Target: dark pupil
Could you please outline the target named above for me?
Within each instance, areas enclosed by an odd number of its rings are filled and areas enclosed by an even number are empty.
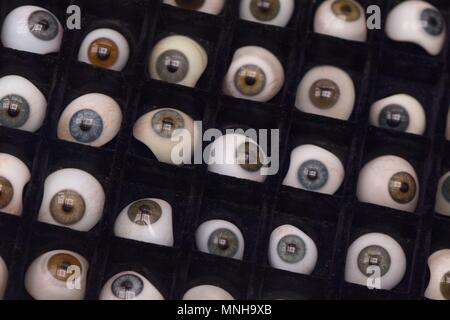
[[[314,169],[307,169],[306,175],[307,173],[307,178],[310,180],[316,180],[318,177],[318,171]]]
[[[73,210],[74,206],[74,202],[73,199],[67,198],[65,198],[64,201],[62,208],[64,212],[69,213]]]
[[[79,126],[81,130],[85,132],[90,130],[92,128],[93,124],[93,119],[83,118]]]
[[[131,283],[132,282],[127,280],[125,281],[121,284],[121,289],[125,291],[129,291],[132,290],[133,286],[133,284]]]
[[[341,7],[341,11],[345,14],[349,14],[353,11],[352,10],[351,6],[347,5],[344,5]]]
[[[245,81],[246,85],[251,86],[255,85],[256,81],[256,73],[254,72],[248,72],[245,76]]]
[[[401,123],[402,117],[400,113],[396,112],[389,112],[387,115],[387,124],[391,127],[398,127]]]
[[[226,250],[230,247],[229,246],[228,240],[222,237],[221,236],[218,240],[218,247],[222,250]]]
[[[108,60],[110,57],[111,53],[109,49],[105,47],[100,47],[97,52],[97,55],[100,60]]]
[[[286,250],[288,254],[295,254],[297,250],[297,246],[294,244],[289,244],[288,243],[287,248]]]
[[[428,23],[433,27],[437,27],[439,23],[437,19],[435,18],[437,17],[429,17]]]
[[[168,72],[172,73],[176,73],[179,69],[180,65],[180,62],[181,61],[169,58],[167,58],[165,64]]]
[[[70,263],[66,262],[61,262],[58,266],[59,276],[60,276],[64,277],[66,272],[70,265]]]
[[[409,185],[407,183],[403,182],[402,183],[400,187],[400,191],[403,193],[408,193],[409,189]]]
[[[174,125],[174,123],[173,119],[169,118],[164,118],[162,121],[162,131],[169,132],[171,131]]]
[[[380,256],[376,255],[373,255],[369,257],[369,264],[372,265],[379,265],[381,261],[381,260]]]
[[[42,19],[36,24],[35,29],[37,31],[45,31],[49,29],[50,25],[49,21]]]
[[[260,10],[264,12],[270,11],[272,4],[270,0],[260,0],[257,5]]]
[[[151,215],[151,209],[150,207],[146,205],[143,205],[139,207],[139,215],[143,216],[147,216]]]
[[[7,111],[9,116],[13,117],[17,117],[20,113],[20,107],[18,103],[16,102],[10,102],[8,107],[8,111]]]

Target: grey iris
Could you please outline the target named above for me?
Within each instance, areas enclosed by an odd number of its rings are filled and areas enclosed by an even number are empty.
[[[439,11],[436,10],[431,8],[426,8],[428,9],[423,10],[421,14],[421,20],[424,30],[429,34],[433,36],[437,36],[441,34],[444,30],[445,27],[444,24],[443,18]]]
[[[380,113],[378,120],[380,127],[387,128],[399,131],[406,131],[409,126],[410,120],[409,114],[405,108],[399,105],[392,104],[394,105],[389,105],[384,107]]]
[[[329,175],[327,167],[321,162],[317,160],[309,160],[302,163],[298,171],[298,178],[301,184],[305,189],[310,190],[318,190],[324,186],[327,183]]]
[[[292,264],[297,263],[305,257],[307,248],[304,240],[296,235],[287,235],[281,239],[278,243],[277,250],[279,257],[284,261]]]
[[[28,23],[28,27],[30,32],[37,38],[41,40],[48,41],[52,40],[58,35],[59,27],[58,22],[54,16],[50,12],[39,10],[34,12],[29,16]]]
[[[450,202],[450,176],[446,178],[442,186],[441,191],[443,196],[447,202]]]
[[[157,60],[156,65],[157,72],[160,78],[165,81],[171,83],[179,83],[185,78],[188,73],[189,69],[189,62],[186,56],[181,52],[177,50],[167,50],[159,56]]]
[[[12,128],[19,128],[24,125],[27,121],[29,117],[30,113],[30,107],[27,101],[21,96],[12,94],[4,97],[0,100],[0,125]]]
[[[137,276],[133,274],[125,274],[114,280],[112,284],[111,289],[114,295],[118,298],[124,300],[132,300],[137,296],[143,291],[144,285],[143,281]]]
[[[99,114],[93,110],[89,109],[84,109],[75,113],[70,120],[69,125],[69,129],[71,134],[73,138],[79,142],[84,143],[88,143],[92,142],[96,140],[101,136],[103,129],[103,121]]]
[[[235,233],[228,229],[222,228],[216,230],[212,232],[208,240],[208,249],[209,253],[217,255],[224,257],[230,257],[228,258],[234,257],[238,250],[239,246],[239,241]]]

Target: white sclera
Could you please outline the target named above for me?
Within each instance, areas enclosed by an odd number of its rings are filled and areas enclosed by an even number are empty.
[[[81,144],[88,145],[94,147],[100,147],[106,144],[112,140],[117,136],[121,126],[123,115],[120,107],[116,101],[110,97],[106,95],[98,93],[91,93],[79,97],[71,102],[64,110],[59,120],[58,125],[57,135],[59,139]],[[89,109],[94,111],[102,118],[103,124],[102,134],[95,140],[91,142],[85,143],[76,140],[70,132],[70,121],[74,114],[83,109]]]
[[[235,300],[233,296],[225,290],[219,287],[211,285],[199,285],[188,290],[183,296],[182,300]]]
[[[101,28],[92,31],[88,34],[87,34],[82,43],[78,55],[78,60],[85,63],[92,64],[89,58],[89,50],[92,43],[97,40],[103,38],[109,39],[115,43],[119,49],[119,54],[117,60],[109,69],[117,71],[122,71],[128,63],[130,52],[130,48],[129,44],[127,40],[122,34],[115,30],[106,28]]]
[[[68,228],[79,231],[86,232],[92,229],[100,220],[103,214],[103,210],[105,202],[105,193],[102,186],[94,176],[80,169],[69,168],[59,170],[53,173],[46,178],[44,185],[44,193],[39,214],[38,220],[45,223]],[[85,205],[85,210],[84,215],[80,221],[72,225],[65,225],[61,224],[54,219],[50,211],[50,204],[54,196],[59,192],[64,190],[69,190],[77,192],[83,198]]]
[[[251,10],[251,4],[252,0],[241,0],[240,7],[240,17],[241,19],[260,23],[264,24],[273,25],[281,27],[285,27],[289,22],[294,12],[295,6],[295,0],[279,0],[280,8],[278,13],[276,17],[271,20],[263,21],[254,16]]]
[[[195,150],[200,147],[198,139],[201,135],[199,125],[188,115],[180,110],[169,108],[160,108],[145,114],[138,119],[135,124],[133,130],[133,136],[139,141],[146,145],[160,162],[177,165],[187,164],[191,163],[192,156]],[[181,116],[184,122],[184,132],[174,132],[172,138],[161,137],[152,127],[152,119],[157,113],[164,110],[173,111]]]
[[[426,125],[426,117],[425,112],[422,106],[418,100],[411,96],[406,94],[398,94],[383,99],[376,102],[371,106],[370,115],[370,124],[374,126],[379,127],[379,118],[380,114],[384,108],[390,105],[395,105],[402,106],[407,112],[409,116],[409,125],[405,132],[419,135],[423,135],[425,131]]]
[[[348,120],[353,112],[355,101],[355,87],[352,78],[343,70],[333,66],[324,65],[313,68],[306,73],[298,87],[297,91],[296,104],[297,109],[303,112],[333,118],[344,120]],[[321,109],[314,105],[310,98],[310,89],[318,80],[329,80],[334,82],[339,88],[340,93],[338,101],[329,109]]]
[[[430,278],[429,283],[424,295],[427,298],[433,300],[449,300],[442,293],[441,288],[440,290],[441,283],[445,276],[447,276],[450,271],[450,249],[445,249],[434,252],[429,258],[428,261],[428,265],[430,272]]]
[[[148,198],[135,201],[123,209],[116,220],[114,227],[114,234],[118,237],[123,238],[170,247],[174,244],[172,217],[172,207],[168,202],[161,199]],[[156,202],[161,208],[161,217],[155,223],[148,225],[140,225],[131,221],[128,215],[129,208],[135,203],[142,200],[147,200]]]
[[[228,71],[225,77],[223,90],[225,94],[238,98],[262,102],[267,102],[277,95],[283,86],[285,79],[284,69],[281,63],[275,55],[268,50],[264,48],[256,46],[246,46],[238,49],[235,53]],[[235,87],[235,77],[240,68],[247,65],[256,65],[264,72],[266,79],[264,89],[258,94],[251,96],[242,93]]]
[[[5,291],[7,286],[8,278],[8,269],[6,264],[2,257],[0,255],[0,299],[1,301],[4,297]]]
[[[197,230],[195,235],[196,241],[196,245],[198,250],[205,253],[209,253],[208,244],[209,238],[214,231],[220,229],[226,229],[234,233],[238,240],[238,249],[234,256],[230,258],[239,260],[243,259],[245,244],[243,236],[241,232],[237,226],[227,221],[218,219],[214,219],[205,222],[200,225]]]
[[[202,6],[195,11],[197,11],[206,13],[214,15],[218,15],[222,11],[225,4],[225,0],[206,0]],[[178,5],[176,1],[174,0],[164,0],[163,3],[174,6],[178,7],[182,7],[183,6]]]
[[[149,71],[152,78],[156,80],[162,80],[157,72],[156,63],[161,54],[169,50],[175,50],[180,51],[185,55],[189,62],[189,70],[186,76],[179,82],[177,84],[189,87],[195,87],[205,70],[208,64],[208,56],[204,48],[197,42],[186,36],[174,35],[162,39],[155,45],[151,53],[149,63]]]
[[[1,35],[2,42],[5,47],[23,51],[33,52],[39,54],[46,54],[55,52],[59,52],[63,37],[63,27],[55,16],[49,11],[43,8],[35,6],[22,6],[15,9],[8,14],[4,20]],[[58,26],[58,35],[53,39],[48,41],[39,39],[32,34],[29,29],[28,23],[30,15],[36,11],[44,11],[51,14],[57,22]]]
[[[46,98],[40,90],[30,81],[23,77],[15,75],[8,75],[0,79],[0,99],[9,95],[18,95],[26,100],[30,109],[30,113],[27,121],[22,126],[17,128],[24,131],[35,132],[42,126],[45,118],[47,107],[47,102]]]
[[[30,171],[26,165],[18,158],[8,154],[0,153],[0,176],[8,180],[11,184],[13,188],[13,196],[10,203],[5,207],[0,210],[2,212],[13,215],[19,216],[22,214],[23,204],[23,191],[26,184],[30,181],[31,175]]]
[[[28,293],[36,300],[83,300],[85,295],[87,274],[89,265],[86,259],[77,253],[65,250],[54,250],[41,255],[34,260],[28,268],[25,275],[25,287]],[[67,282],[58,280],[52,276],[48,269],[48,262],[53,256],[59,254],[67,254],[76,258],[81,264],[81,269],[79,274],[74,274],[74,280],[72,285],[79,284],[80,288],[71,288]]]
[[[205,149],[205,154],[208,155],[208,170],[211,172],[227,176],[254,181],[262,183],[266,180],[267,176],[263,174],[264,167],[257,171],[253,172],[243,169],[239,164],[238,160],[236,157],[237,150],[241,144],[243,144],[247,142],[254,145],[258,145],[255,141],[248,137],[241,134],[227,134],[218,138]],[[266,157],[262,149],[258,147],[261,153],[262,164],[266,163]]]
[[[414,212],[417,206],[420,191],[418,178],[416,172],[409,162],[397,156],[388,155],[379,157],[367,163],[361,170],[359,176],[357,188],[357,196],[359,201],[391,208],[408,212]],[[389,182],[393,175],[401,172],[405,172],[409,174],[414,178],[416,185],[416,191],[415,196],[409,203],[401,203],[397,202],[390,196],[389,189]]]
[[[318,258],[318,251],[314,241],[305,233],[296,227],[291,225],[283,225],[278,227],[271,233],[268,256],[270,265],[274,268],[296,273],[309,275],[314,271]],[[298,263],[289,263],[281,259],[278,253],[278,244],[284,237],[289,235],[293,235],[302,239],[305,245],[306,251],[305,255]]]
[[[435,211],[440,214],[446,216],[450,216],[450,201],[445,198],[443,194],[444,188],[449,186],[445,185],[444,186],[445,181],[450,177],[450,172],[447,172],[446,174],[441,177],[438,183],[437,193],[436,194]],[[450,194],[450,189],[445,191],[448,192],[446,193]]]
[[[423,22],[421,20],[421,14],[426,9],[438,10],[428,2],[422,1],[411,0],[409,1],[405,1],[394,7],[387,17],[385,31],[389,38],[395,41],[415,43],[423,48],[431,55],[438,55],[442,50],[446,36],[446,28],[440,35],[431,35],[425,31]]]
[[[298,178],[298,172],[302,164],[306,161],[313,160],[317,160],[323,163],[327,167],[328,173],[328,179],[325,185],[319,189],[315,190],[308,190],[326,194],[334,194],[341,186],[345,176],[345,170],[339,158],[329,151],[323,148],[313,145],[303,145],[294,149],[291,154],[290,167],[288,172],[282,184],[288,186],[295,188],[307,190],[301,183]]]
[[[354,21],[347,21],[335,15],[332,9],[332,6],[336,0],[326,0],[320,5],[315,14],[314,25],[314,32],[331,36],[348,40],[363,42],[367,41],[367,31],[365,10],[358,2],[351,0],[347,0],[354,3],[360,10],[360,17]]]
[[[347,254],[345,272],[345,279],[347,282],[365,286],[368,286],[368,276],[360,271],[358,264],[358,259],[361,251],[370,246],[379,246],[385,249],[388,253],[390,257],[390,266],[386,274],[383,275],[380,279],[380,288],[378,289],[390,290],[399,284],[405,275],[407,263],[404,251],[398,242],[388,235],[380,233],[369,233],[360,237],[353,242],[349,248]]]
[[[138,273],[133,271],[125,271],[117,274],[112,277],[107,281],[103,287],[98,300],[164,300],[164,298],[157,288],[145,278],[145,277]],[[121,299],[114,295],[112,291],[112,285],[116,279],[117,279],[124,275],[133,275],[139,278],[143,283],[143,287],[142,292],[138,295],[132,298],[125,299]]]

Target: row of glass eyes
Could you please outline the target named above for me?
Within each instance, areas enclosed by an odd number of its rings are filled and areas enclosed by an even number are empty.
[[[348,248],[345,271],[345,278],[347,282],[378,289],[391,290],[401,282],[405,275],[407,267],[407,262],[405,254],[400,244],[387,234],[379,233],[367,233],[356,239]],[[84,300],[87,275],[89,264],[85,258],[76,252],[65,250],[53,250],[45,253],[35,259],[28,268],[25,275],[25,287],[27,291],[34,299],[41,300],[57,299],[70,300]],[[317,250],[314,241],[299,229],[291,225],[279,226],[272,234],[269,255],[269,261],[272,266],[286,271],[303,274],[311,274],[316,266],[317,258]],[[146,277],[134,271],[123,271],[110,278],[104,285],[99,296],[100,300],[163,300],[164,296],[160,292]],[[450,300],[450,248],[434,252],[428,259],[430,274],[429,284],[424,294],[426,298],[434,300]],[[233,296],[221,287],[206,284],[191,288],[183,295],[183,300],[234,300]],[[7,285],[8,271],[6,264],[0,256],[0,299],[2,299]],[[233,230],[227,230],[226,238],[222,238],[230,241],[230,234],[234,236],[233,241],[238,241]],[[226,229],[220,229],[222,236]],[[69,287],[77,283],[78,287]],[[215,249],[222,248],[215,244]]]

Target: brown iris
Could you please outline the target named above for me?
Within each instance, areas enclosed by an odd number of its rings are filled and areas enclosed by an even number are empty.
[[[255,144],[250,142],[246,142],[241,144],[238,148],[236,152],[237,153],[236,157],[239,165],[245,170],[251,172],[255,172],[261,169],[263,165],[261,161],[262,157],[260,148]]]
[[[265,86],[266,82],[266,78],[265,74],[258,66],[252,65],[245,65],[240,68],[236,73],[235,78],[235,85],[239,92],[240,92],[244,95],[249,96],[254,96],[262,92]]]
[[[450,300],[450,272],[449,270],[442,278],[440,284],[440,290],[445,299]]]
[[[280,1],[278,0],[252,0],[250,4],[250,9],[253,16],[257,19],[261,21],[269,21],[274,19],[278,16],[280,9]]]
[[[404,204],[411,202],[414,198],[416,194],[416,183],[413,177],[409,173],[403,172],[399,172],[394,175],[390,178],[389,185],[389,192],[393,200],[399,203]]]
[[[50,273],[54,278],[60,281],[67,281],[70,276],[73,275],[73,272],[69,272],[68,268],[72,266],[77,267],[81,274],[82,269],[81,262],[77,258],[69,254],[61,253],[52,256],[49,260],[47,266]]]
[[[160,205],[156,202],[152,200],[140,200],[133,203],[128,210],[128,216],[131,221],[139,225],[149,225],[154,223],[158,221],[162,214],[162,210]]]
[[[184,9],[193,10],[197,10],[201,8],[204,5],[205,1],[205,0],[175,0],[176,3],[178,7],[180,7]]]
[[[0,209],[2,209],[8,206],[11,202],[14,195],[14,190],[12,185],[10,181],[4,177],[0,177]]]
[[[62,190],[54,195],[50,203],[50,212],[53,218],[59,223],[65,225],[72,225],[80,221],[83,217],[85,213],[85,202],[81,195],[75,191],[69,190]]]
[[[335,15],[341,19],[350,22],[358,20],[360,18],[361,14],[359,7],[351,0],[336,0],[332,5],[332,10]]]
[[[314,83],[311,87],[309,92],[309,96],[311,101],[317,108],[324,109],[328,109],[332,107],[336,104],[339,99],[340,95],[340,90],[336,83],[330,80],[326,79],[320,79]]]
[[[115,42],[107,38],[99,38],[92,42],[89,47],[88,55],[90,62],[94,65],[104,68],[109,68],[113,66],[117,62],[119,55],[119,48]]]

